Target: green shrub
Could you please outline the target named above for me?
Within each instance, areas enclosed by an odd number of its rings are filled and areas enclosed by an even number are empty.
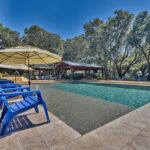
[[[3,76],[2,73],[0,73],[0,80]]]
[[[102,77],[101,76],[97,76],[97,80],[102,80]]]

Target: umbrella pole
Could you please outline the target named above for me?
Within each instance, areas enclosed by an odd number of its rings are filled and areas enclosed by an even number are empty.
[[[28,60],[28,69],[29,81],[28,80],[29,87],[29,89],[31,84],[30,77],[30,72],[29,61],[29,57]]]
[[[17,77],[16,69],[15,71],[15,84],[16,82],[16,75]]]

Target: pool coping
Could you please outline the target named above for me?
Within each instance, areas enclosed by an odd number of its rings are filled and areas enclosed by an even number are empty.
[[[150,87],[150,85],[146,84],[140,84],[136,83],[138,84],[125,83],[121,82],[123,83],[119,82],[120,83],[115,82],[111,82],[99,81],[80,81],[83,83],[88,83],[101,84],[101,83],[106,84],[110,84],[114,85],[112,84],[116,85],[114,84],[119,85],[125,85],[138,86],[143,86]]]
[[[134,144],[133,143],[137,142],[136,144],[139,146],[143,146],[146,150],[150,150],[150,147],[148,143],[150,140],[150,120],[147,119],[147,117],[150,117],[150,104],[147,104],[143,106],[124,115],[102,126],[87,133],[83,135],[82,135],[69,145],[67,150],[72,149],[76,149],[76,147],[81,147],[82,149],[86,149],[90,150],[91,149],[95,149],[95,150],[101,147],[101,150],[114,150],[120,150],[125,149],[134,148]],[[142,140],[141,137],[145,137]],[[149,146],[148,148],[147,149],[147,144]]]

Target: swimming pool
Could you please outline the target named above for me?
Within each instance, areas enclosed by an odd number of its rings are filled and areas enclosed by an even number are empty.
[[[76,93],[74,91],[72,87],[73,92],[69,92],[66,88],[67,87],[70,89],[69,87],[75,86],[75,87],[80,85],[76,85],[68,84],[60,83],[62,84],[32,84],[32,88],[35,89],[39,89],[42,93],[43,97],[46,102],[49,111],[60,119],[62,120],[71,127],[77,131],[81,134],[84,134],[105,124],[117,118],[134,110],[135,108],[125,105],[104,100],[102,100],[99,98],[95,98],[91,96],[87,96],[82,94]]]
[[[84,134],[93,130],[121,116],[126,114],[143,105],[148,103],[150,100],[150,86],[122,85],[124,84],[110,84],[100,83],[96,84],[90,83],[83,83],[65,83],[43,84],[33,84],[32,87],[34,89],[40,89],[48,107],[48,110],[53,114],[66,123],[81,134]]]
[[[141,107],[142,106],[150,102],[150,87],[148,86],[127,85],[119,84],[106,84],[100,83],[96,84],[92,83],[58,83],[56,84],[46,85],[52,88],[61,90],[75,93],[87,96],[90,96],[98,99],[116,103],[118,103],[129,106],[135,108]]]

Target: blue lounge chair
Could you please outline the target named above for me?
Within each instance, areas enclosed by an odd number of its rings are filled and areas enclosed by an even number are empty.
[[[0,88],[0,94],[8,93],[19,92],[23,92],[30,91],[30,88],[28,87],[19,87],[13,88],[15,87],[11,88],[10,87],[8,88],[3,88],[5,89]],[[17,96],[12,95],[11,96],[7,96],[6,98],[9,102],[9,99],[11,99]],[[34,108],[37,113],[39,112],[38,108],[36,105],[35,108]],[[0,100],[0,106],[1,106],[3,102]],[[25,98],[24,94],[22,97]]]
[[[0,84],[12,83],[14,82],[10,80],[6,80],[2,79],[4,80],[0,80]]]
[[[28,87],[21,87],[21,85],[19,84],[6,84],[4,85],[0,85],[0,93],[8,93],[12,92],[10,93],[14,92],[18,92],[16,91],[20,92],[23,91],[21,92],[26,91],[30,91],[30,88]],[[9,98],[13,98],[13,96],[8,96],[10,97],[6,97]],[[0,100],[0,106],[2,102]]]
[[[12,84],[8,83],[6,84],[0,84],[0,88],[4,89],[6,88],[10,88],[23,87],[19,84],[14,84],[10,83]]]
[[[0,99],[3,103],[4,105],[1,116],[0,121],[2,127],[0,135],[3,135],[8,125],[13,118],[15,116],[30,109],[35,108],[35,111],[38,112],[37,106],[40,105],[42,105],[44,109],[47,121],[47,122],[51,122],[50,121],[46,104],[43,99],[41,94],[40,91],[28,91],[26,92],[22,92],[8,93],[0,94]],[[21,101],[17,102],[12,103],[14,104],[9,104],[6,98],[10,96],[21,96],[23,97]]]
[[[8,93],[19,92],[30,91],[30,88],[28,87],[14,87],[16,88],[12,87],[11,89],[10,86],[7,86],[10,88],[7,88],[5,87],[4,89],[0,87],[0,94]],[[16,96],[8,96],[7,99],[8,101],[11,97],[12,98]],[[2,103],[2,101],[0,101],[0,106]]]
[[[12,89],[9,85],[8,88],[1,88],[0,86],[0,93],[4,93],[2,94],[10,92],[14,92],[19,91],[17,92],[21,92],[25,91],[23,90],[30,91],[30,88],[28,87],[12,87]]]

